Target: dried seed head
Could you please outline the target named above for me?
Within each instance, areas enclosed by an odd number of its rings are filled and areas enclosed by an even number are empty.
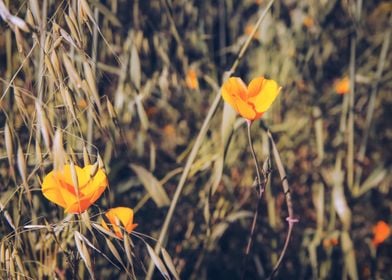
[[[24,156],[24,154],[21,146],[19,142],[18,144],[17,157],[17,163],[19,172],[24,184],[26,183],[27,185],[27,179],[26,162]]]
[[[97,104],[100,109],[99,95],[98,92],[96,85],[96,79],[95,75],[92,70],[90,66],[87,62],[84,62],[83,64],[84,68],[84,72],[86,79],[88,85],[94,98],[95,103]]]
[[[105,170],[104,164],[102,159],[99,153],[97,156],[97,160],[99,167],[99,169]]]
[[[51,135],[52,135],[51,131],[51,127],[49,124],[49,122],[39,102],[37,101],[36,101],[37,121],[38,119],[37,125],[41,130],[41,132],[43,136],[45,145],[49,152],[51,149]]]
[[[68,16],[74,26],[77,27],[78,25],[77,19],[76,18],[75,13],[71,5],[69,5],[69,9]]]
[[[45,57],[44,60],[47,70],[48,71],[50,76],[53,81],[57,83],[58,80],[57,79],[56,73],[50,60],[48,56],[45,53]]]
[[[86,147],[84,144],[83,148],[83,152],[84,166],[90,165],[90,160],[88,152]]]
[[[58,57],[55,49],[53,49],[50,55],[50,61],[57,76],[60,80],[61,82],[62,80],[62,74],[60,65]]]
[[[2,241],[0,247],[0,263],[4,264],[6,260],[5,257],[5,243],[6,242]],[[2,211],[2,208],[1,209]]]
[[[75,41],[78,46],[81,46],[81,41],[79,36],[79,32],[78,31],[77,26],[75,26],[73,22],[69,17],[70,16],[65,15],[65,19],[68,27],[70,31],[70,33],[72,37]]]
[[[42,165],[42,153],[40,145],[37,143],[36,142],[35,149],[35,160],[37,165],[40,166]]]
[[[76,89],[80,89],[82,86],[82,81],[78,73],[74,67],[74,66],[68,56],[64,52],[63,57],[63,59],[64,65],[68,75],[69,75],[71,82]]]
[[[13,144],[11,131],[7,122],[6,123],[4,129],[5,137],[5,141],[6,151],[10,167],[13,167]]]
[[[8,18],[8,22],[14,25],[18,28],[28,33],[30,30],[28,26],[24,20],[16,16],[10,15]]]
[[[56,130],[53,143],[53,160],[54,170],[59,170],[63,169],[65,162],[65,152],[63,146],[63,138],[62,131],[60,128]]]
[[[86,0],[81,0],[77,3],[79,4],[78,9],[78,13],[80,17],[83,21],[87,23],[88,21],[88,17],[93,23],[94,21],[94,19],[93,14]]]
[[[14,86],[14,92],[15,102],[18,109],[24,118],[26,118],[28,115],[25,103],[24,102],[20,91],[18,87],[16,86]]]
[[[74,189],[77,196],[79,196],[79,190],[78,179],[76,169],[74,164],[72,160],[70,163],[70,168],[72,180]]]
[[[29,6],[33,15],[35,22],[40,23],[41,23],[40,6],[39,8],[38,1],[36,0],[29,0]]]
[[[37,24],[35,24],[33,16],[30,9],[28,7],[27,9],[25,19],[26,23],[31,26],[35,26]]]
[[[52,41],[52,37],[51,36],[47,36],[45,39],[44,47],[44,51],[46,54],[50,52],[49,51],[51,46]]]
[[[53,49],[56,49],[62,42],[63,37],[59,36],[61,37],[59,37],[54,41],[53,45]]]
[[[25,269],[22,261],[19,255],[15,249],[13,255],[13,256],[16,262],[18,269],[22,275],[26,275]]]
[[[64,30],[65,29],[60,28],[59,30],[62,37],[70,44],[74,47],[78,49],[80,49],[80,46],[74,41],[69,33]]]
[[[106,101],[107,99],[107,107],[109,115],[114,122],[116,122],[117,118],[117,115],[113,106],[109,99],[107,97]]]
[[[24,44],[25,42],[23,37],[20,31],[19,32],[19,28],[16,27],[15,30],[15,37],[18,51],[20,54],[24,54]]]
[[[90,176],[91,178],[94,177],[99,169],[99,163],[97,162],[91,167],[90,172]]]
[[[74,103],[70,94],[68,88],[62,85],[60,87],[60,91],[64,102],[68,110],[70,111],[72,116],[75,121],[76,119],[76,115],[74,107]]]

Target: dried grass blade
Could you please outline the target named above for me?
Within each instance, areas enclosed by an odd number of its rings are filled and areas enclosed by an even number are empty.
[[[124,240],[123,238],[124,248],[128,262],[132,265],[133,264],[132,257],[132,253],[131,242],[129,236],[126,234],[124,234]]]
[[[64,152],[63,139],[62,131],[60,128],[56,130],[53,142],[53,164],[54,170],[62,170],[63,166],[65,165],[66,157],[65,150]]]
[[[164,278],[167,279],[171,279],[169,274],[166,268],[163,263],[159,257],[150,246],[146,243],[145,244],[152,261],[161,273]]]
[[[14,152],[13,149],[13,145],[12,136],[10,128],[8,124],[8,122],[6,122],[4,129],[5,139],[5,143],[7,156],[10,168],[10,170],[11,176],[15,178],[14,167],[14,161],[13,156]]]
[[[137,49],[135,45],[136,44],[132,44],[130,59],[130,77],[133,84],[138,91],[140,90],[141,84],[141,66],[139,57]]]
[[[177,272],[172,259],[170,255],[168,253],[163,247],[161,250],[161,251],[163,259],[166,265],[173,276],[176,280],[179,280],[180,278]]]
[[[106,243],[109,249],[118,262],[124,267],[125,267],[125,266],[118,251],[115,247],[113,243],[107,238],[105,238]]]
[[[68,75],[70,78],[71,82],[73,85],[75,89],[80,89],[82,86],[82,80],[79,75],[70,59],[69,59],[68,55],[64,53],[63,56],[63,62]]]
[[[87,268],[91,278],[94,279],[95,279],[94,273],[93,273],[91,261],[90,256],[88,252],[87,248],[81,237],[81,234],[77,231],[75,231],[74,234],[74,238],[77,249],[79,253]]]
[[[161,207],[166,206],[170,204],[170,201],[168,196],[162,185],[149,171],[142,167],[135,164],[131,164],[130,166],[132,169],[136,174],[143,185],[151,196],[154,201],[157,205],[159,207]]]
[[[118,269],[120,270],[120,267],[119,267],[113,262],[112,261],[109,257],[96,247],[84,236],[78,233],[78,238],[79,238],[85,242],[88,246],[100,254],[106,259],[113,265]],[[95,225],[93,224],[92,224],[93,226]]]
[[[32,199],[31,194],[28,184],[27,179],[27,172],[26,163],[23,151],[21,146],[19,142],[18,146],[17,157],[17,161],[18,169],[22,179],[23,185],[25,189],[28,199],[31,203]]]
[[[96,229],[104,234],[105,234],[115,239],[119,239],[114,233],[108,230],[107,230],[98,224],[96,223],[92,223],[92,226]]]

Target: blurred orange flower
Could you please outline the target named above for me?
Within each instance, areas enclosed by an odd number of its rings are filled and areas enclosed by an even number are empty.
[[[252,24],[247,24],[245,27],[244,31],[245,35],[249,36],[251,35],[253,30],[255,26]],[[253,35],[252,39],[259,39],[259,37],[257,33],[257,32]]]
[[[105,190],[108,185],[108,181],[105,172],[101,169],[94,171],[93,169],[93,165],[86,165],[83,169],[77,166],[72,166],[68,164],[64,166],[62,170],[54,170],[45,176],[42,185],[42,192],[45,197],[52,202],[64,208],[66,213],[82,213],[94,203],[101,195]]]
[[[237,77],[231,77],[223,84],[221,92],[223,99],[228,103],[244,118],[251,121],[258,119],[268,110],[278,95],[281,89],[278,85],[276,81],[266,79],[263,77],[254,78],[247,87],[242,79]]]
[[[132,209],[127,207],[115,207],[117,208],[112,208],[108,210],[105,214],[105,215],[109,221],[113,230],[116,235],[117,236],[122,239],[123,237],[122,233],[121,232],[120,226],[123,227],[126,232],[130,233],[136,228],[138,224],[133,224],[134,213]],[[107,224],[103,219],[101,223],[105,229],[110,230],[108,225]]]
[[[325,249],[336,246],[339,244],[339,240],[337,238],[331,237],[329,238],[327,238],[323,240],[323,244],[324,248],[327,248]]]
[[[374,236],[372,242],[375,246],[377,246],[381,244],[390,236],[391,232],[391,230],[388,224],[383,221],[379,221],[373,228],[373,232]]]
[[[314,25],[314,19],[310,16],[306,16],[303,21],[304,26],[308,28],[309,29],[313,27]]]
[[[186,78],[186,84],[189,89],[195,90],[199,88],[199,82],[198,84],[197,74],[195,70],[194,69],[190,69],[187,71]]]
[[[345,94],[349,93],[350,89],[350,80],[347,76],[343,78],[336,81],[335,80],[334,86],[336,93],[341,94]]]

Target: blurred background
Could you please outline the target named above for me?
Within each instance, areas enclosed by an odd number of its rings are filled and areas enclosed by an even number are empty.
[[[111,239],[95,228],[81,232],[91,243],[87,250],[97,279],[132,279],[127,271],[131,265],[138,280],[146,277],[150,259],[144,241],[155,247],[182,176],[186,179],[171,219],[164,245],[181,279],[242,279],[266,279],[279,257],[287,232],[287,208],[280,178],[263,125],[271,130],[284,165],[291,190],[294,214],[298,219],[288,249],[275,279],[392,279],[390,230],[392,205],[391,180],[391,101],[392,78],[390,49],[392,3],[388,1],[334,0],[275,0],[270,8],[268,0],[233,0],[187,1],[180,0],[132,1],[44,0],[0,1],[0,279],[82,279],[90,277],[76,248],[73,233],[82,218],[74,216],[75,223],[68,223],[62,209],[46,200],[41,193],[42,178],[51,170],[58,156],[80,165],[102,160],[109,178],[109,188],[88,212],[91,224],[109,207],[124,206],[134,208],[137,227],[132,236],[132,262],[125,258],[126,245],[120,240],[111,240],[118,256],[105,241]],[[271,158],[271,174],[262,201],[252,248],[244,265],[245,249],[258,196],[253,184],[256,173],[248,144],[245,122],[220,102],[217,107],[214,102],[225,76],[232,67],[247,39],[251,39],[232,76],[239,76],[247,83],[255,77],[263,76],[276,80],[282,87],[281,93],[270,110],[251,127],[256,154],[261,163]],[[168,278],[156,270],[153,279]],[[200,144],[193,161],[190,151]],[[256,23],[266,10],[266,14],[259,28]],[[77,272],[71,269],[70,261],[78,265]],[[205,134],[202,129],[203,121],[209,126]],[[191,170],[184,174],[187,161]]]

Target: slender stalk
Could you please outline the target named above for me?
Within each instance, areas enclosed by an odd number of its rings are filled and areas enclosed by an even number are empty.
[[[267,134],[270,140],[272,148],[272,152],[281,178],[283,191],[285,196],[286,203],[288,211],[288,216],[286,220],[289,226],[284,245],[278,260],[273,269],[268,279],[272,279],[279,268],[286,253],[292,233],[294,225],[299,220],[294,217],[294,213],[292,200],[291,196],[290,189],[284,167],[281,160],[280,155],[278,151],[271,133],[268,129]]]
[[[164,222],[157,242],[154,251],[159,254],[167,234],[168,229],[176,207],[179,199],[187,178],[191,169],[193,163],[201,146],[203,138],[206,134],[211,120],[216,110],[221,99],[221,95],[219,91],[216,95],[204,121],[188,158],[187,159],[184,169],[174,195],[170,206]],[[271,0],[263,12],[260,16],[252,32],[244,44],[239,53],[229,72],[229,73],[233,73],[235,71],[245,52],[249,46],[253,36],[258,28],[259,28],[268,11],[274,2],[274,0]],[[149,280],[152,278],[154,270],[154,264],[151,260],[145,280]]]
[[[251,129],[252,121],[248,120],[246,120],[247,126],[247,132],[249,144],[256,169],[257,180],[257,184],[259,188],[259,196],[261,197],[264,191],[264,187],[261,182],[260,167],[259,163],[254,150],[253,143],[251,136]]]
[[[243,262],[242,277],[240,278],[244,279],[246,270],[246,266],[253,241],[254,235],[256,231],[257,222],[261,201],[262,196],[264,192],[266,183],[269,177],[264,174],[264,180],[262,183],[260,172],[260,166],[254,150],[253,143],[251,136],[251,129],[252,121],[246,119],[247,127],[247,132],[249,144],[254,162],[256,170],[257,177],[258,195],[256,209],[254,214],[252,223],[249,237],[245,253],[245,257]]]

